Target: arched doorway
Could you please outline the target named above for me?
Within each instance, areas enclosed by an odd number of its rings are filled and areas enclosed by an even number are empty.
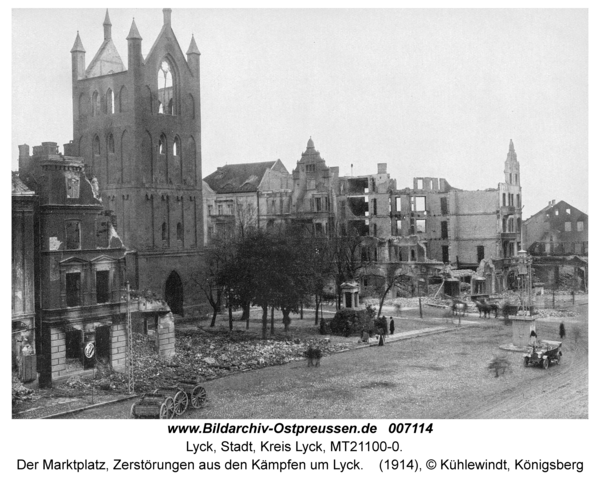
[[[183,308],[183,287],[180,276],[178,275],[176,271],[172,271],[167,280],[165,286],[165,300],[169,306],[173,314],[184,315]]]

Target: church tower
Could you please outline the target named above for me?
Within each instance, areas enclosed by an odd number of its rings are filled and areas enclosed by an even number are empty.
[[[521,248],[522,218],[522,196],[519,164],[512,139],[509,144],[509,149],[505,163],[504,170],[505,179],[504,183],[499,183],[499,224],[498,228],[501,233],[501,244],[498,255],[504,258],[515,257]]]
[[[199,268],[203,242],[200,98],[200,53],[193,36],[186,54],[182,51],[171,25],[171,9],[164,9],[162,29],[147,55],[142,54],[142,39],[134,18],[128,36],[127,66],[122,60],[112,40],[112,24],[107,10],[103,24],[104,40],[89,66],[85,66],[85,50],[78,32],[72,51],[73,105],[73,154],[85,158],[87,176],[98,180],[104,207],[116,214],[119,232],[128,249],[127,272],[133,288],[149,289],[165,298],[174,313],[183,315],[197,301],[188,282]]]

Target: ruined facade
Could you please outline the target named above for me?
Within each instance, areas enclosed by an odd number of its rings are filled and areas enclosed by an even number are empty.
[[[555,202],[551,201],[547,206],[526,220],[523,224],[523,232],[524,246],[531,254],[539,256],[554,255],[579,255],[588,256],[588,215],[564,201]]]
[[[193,37],[185,56],[182,51],[171,26],[171,9],[163,9],[164,25],[148,54],[142,56],[142,39],[134,20],[128,36],[127,66],[123,62],[112,40],[111,22],[107,12],[104,22],[104,41],[91,62],[86,66],[84,46],[78,33],[72,51],[73,143],[65,147],[65,155],[81,156],[84,160],[86,174],[98,180],[105,209],[114,212],[123,241],[128,248],[127,274],[133,288],[149,289],[165,298],[174,313],[181,315],[189,313],[198,300],[196,290],[187,282],[199,265],[203,240],[203,218],[200,125],[200,53]]]
[[[56,143],[48,142],[34,148],[31,156],[27,145],[19,146],[19,177],[37,194],[39,202],[34,221],[38,231],[32,236],[34,247],[30,255],[39,256],[35,271],[37,302],[36,346],[40,386],[50,386],[53,379],[84,369],[93,367],[97,358],[117,369],[125,367],[125,336],[122,293],[125,274],[125,248],[115,229],[113,215],[103,206],[96,180],[87,179],[83,158],[60,155]],[[85,356],[85,348],[91,346],[95,347],[95,356]],[[13,258],[13,271],[20,265]]]
[[[36,221],[37,207],[37,197],[34,191],[22,182],[17,173],[12,173],[12,301],[11,305],[12,321],[12,368],[19,368],[24,347],[29,344],[35,354],[38,340],[35,333],[36,297],[36,288],[35,269],[38,261],[37,252],[37,225]]]

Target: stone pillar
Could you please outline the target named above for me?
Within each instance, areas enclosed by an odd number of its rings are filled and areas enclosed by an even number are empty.
[[[165,315],[159,317],[158,321],[157,338],[158,355],[169,360],[175,353],[175,333],[173,316],[170,312]]]
[[[66,374],[66,350],[65,333],[63,327],[50,327],[50,338],[49,355],[46,359],[50,364],[50,375],[52,380],[57,378]]]
[[[127,353],[127,335],[126,328],[124,324],[111,325],[111,365],[114,370],[120,372],[125,371],[126,367]]]

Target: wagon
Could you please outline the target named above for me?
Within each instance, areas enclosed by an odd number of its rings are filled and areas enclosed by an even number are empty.
[[[524,366],[534,365],[541,366],[545,369],[548,369],[551,363],[559,364],[562,356],[561,346],[562,348],[562,342],[545,340],[541,340],[530,348],[528,353],[524,355]]]
[[[140,400],[131,406],[131,418],[153,418],[168,419],[173,418],[175,411],[173,398],[162,393],[147,393],[142,396]]]
[[[160,387],[155,390],[153,394],[160,394],[166,397],[172,397],[174,405],[174,413],[178,416],[182,415],[190,405],[194,408],[200,408],[205,402],[207,397],[205,389],[192,380],[178,380],[174,385],[170,386]]]

